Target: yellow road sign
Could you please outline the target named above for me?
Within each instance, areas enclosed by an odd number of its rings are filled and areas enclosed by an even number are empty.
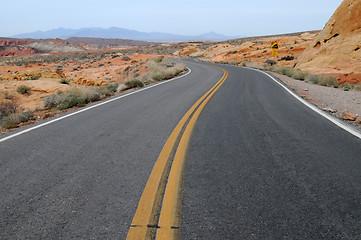
[[[275,50],[272,52],[272,57],[277,57],[278,55],[278,54],[277,50],[273,49]]]
[[[275,50],[279,49],[280,46],[279,45],[277,42],[273,42],[275,43],[272,43],[271,47],[274,51]]]

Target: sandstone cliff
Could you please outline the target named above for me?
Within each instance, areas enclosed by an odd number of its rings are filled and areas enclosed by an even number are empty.
[[[327,23],[324,28],[299,58],[294,67],[301,69],[317,73],[325,73],[337,75],[341,78],[349,78],[348,81],[354,83],[361,82],[360,76],[361,70],[361,0],[344,0],[336,11]]]

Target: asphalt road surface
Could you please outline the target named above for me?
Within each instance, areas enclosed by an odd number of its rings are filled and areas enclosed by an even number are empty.
[[[263,74],[252,70],[224,66],[229,72],[229,78],[209,103],[198,120],[191,143],[185,172],[182,220],[182,239],[361,239],[361,140],[335,125],[308,108]]]
[[[361,239],[361,140],[335,125],[311,110],[297,100],[264,74],[248,69],[222,65],[229,73],[228,79],[215,94],[200,116],[193,134],[188,155],[184,182],[181,239]],[[191,106],[222,77],[223,72],[208,65],[190,63],[191,73],[185,77],[148,89],[58,121],[7,140],[0,143],[0,239],[125,239],[148,177],[165,142],[179,121]]]

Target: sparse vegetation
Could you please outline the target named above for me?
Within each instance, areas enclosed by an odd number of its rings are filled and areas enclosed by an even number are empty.
[[[305,81],[310,83],[317,84],[323,86],[333,87],[337,88],[339,86],[336,78],[332,76],[319,75],[313,74],[300,70],[287,67],[282,67],[272,66],[270,67],[265,67],[265,69],[271,71],[279,73],[293,78],[298,80]]]
[[[148,67],[149,71],[148,75],[145,77],[145,81],[155,82],[164,80],[169,79],[180,74],[181,73],[186,70],[186,68],[183,64],[177,63],[175,63],[169,64],[169,62],[163,60],[163,57],[155,57],[157,58],[149,59],[146,65]]]
[[[0,120],[5,117],[6,117],[17,112],[18,106],[15,102],[16,101],[3,101],[5,102],[0,102]]]
[[[78,106],[92,102],[94,102],[113,95],[117,91],[118,85],[117,83],[112,85],[97,87],[92,87],[84,90],[78,89],[73,89],[65,93],[60,92],[56,94],[53,94],[44,98],[44,108],[51,108],[56,107],[60,110],[64,110],[76,106]]]
[[[124,84],[126,85],[128,89],[133,88],[140,88],[144,86],[144,84],[142,83],[143,82],[137,79],[133,79],[128,81]]]
[[[31,88],[25,85],[20,85],[18,86],[16,91],[21,94],[29,94]]]
[[[27,76],[23,78],[25,79],[23,80],[37,80],[41,77],[39,76]]]
[[[59,80],[59,83],[64,84],[69,84],[71,80],[72,79],[62,78]]]
[[[1,119],[1,125],[2,127],[7,129],[16,127],[21,123],[23,123],[28,122],[30,118],[34,117],[34,113],[31,111],[25,111],[27,112],[18,113],[14,113],[5,117]]]
[[[77,89],[74,89],[66,93],[61,102],[57,107],[60,111],[61,110],[67,109],[72,107],[81,105],[86,103],[86,101],[82,94],[81,90]]]

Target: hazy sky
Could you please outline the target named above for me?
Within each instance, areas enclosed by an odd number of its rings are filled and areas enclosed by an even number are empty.
[[[148,32],[156,31],[186,35],[196,35],[207,32],[212,31],[230,36],[249,36],[273,34],[322,29],[337,8],[343,0],[250,0],[246,1],[236,0],[185,0],[181,1],[175,0],[98,0],[62,0],[58,1],[44,0],[17,0],[15,1],[2,1],[0,19],[0,37],[5,37],[21,33],[31,32],[39,30],[48,30],[61,27],[77,29],[83,27],[118,27]]]

